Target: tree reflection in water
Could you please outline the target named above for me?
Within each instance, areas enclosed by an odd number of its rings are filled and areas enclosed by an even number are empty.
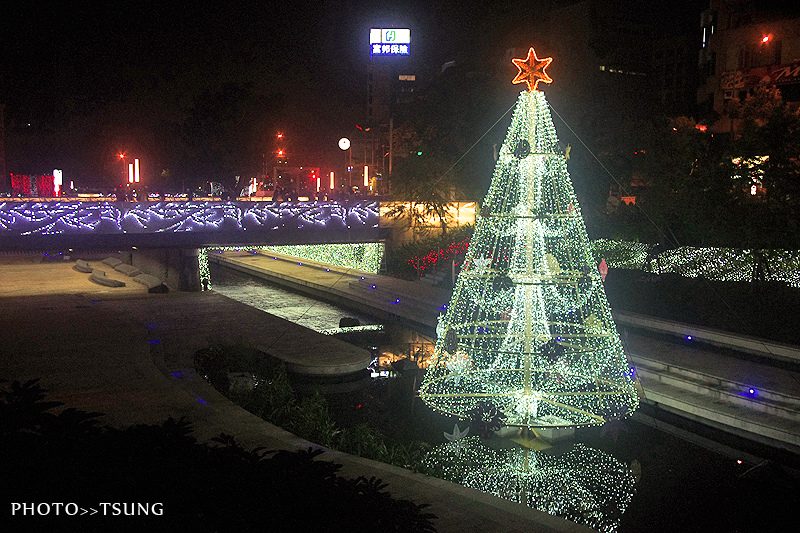
[[[567,450],[552,448],[543,452],[516,445],[505,448],[489,448],[478,436],[470,436],[435,447],[428,455],[427,465],[442,478],[516,502],[523,502],[535,509],[573,521],[604,532],[616,531],[623,513],[630,503],[635,491],[635,477],[630,468],[609,455],[580,443],[575,443]]]

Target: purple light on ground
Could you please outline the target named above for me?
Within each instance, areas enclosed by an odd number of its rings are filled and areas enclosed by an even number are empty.
[[[751,398],[754,398],[758,396],[758,392],[757,389],[751,387],[741,393],[739,393],[743,396]]]

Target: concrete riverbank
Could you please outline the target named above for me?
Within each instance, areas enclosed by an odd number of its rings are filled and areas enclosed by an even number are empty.
[[[235,437],[245,448],[298,449],[315,446],[246,412],[213,389],[193,369],[193,352],[213,342],[249,342],[266,351],[290,350],[301,334],[291,329],[287,322],[212,292],[149,294],[144,286],[104,287],[90,282],[87,275],[73,271],[69,261],[47,263],[17,257],[0,263],[0,378],[23,381],[41,377],[41,384],[50,391],[49,399],[65,402],[68,406],[105,413],[101,423],[121,427],[141,423],[158,424],[170,417],[191,419],[195,437],[205,442],[223,432]],[[588,528],[468,488],[388,465],[328,450],[321,458],[342,464],[343,475],[383,478],[393,496],[431,504],[427,510],[438,516],[435,525],[440,532],[584,532]]]

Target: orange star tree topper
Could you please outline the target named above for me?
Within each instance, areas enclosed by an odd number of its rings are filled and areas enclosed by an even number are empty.
[[[512,81],[513,84],[526,83],[529,91],[537,90],[538,82],[549,83],[553,81],[545,71],[545,69],[551,62],[552,58],[539,59],[536,55],[534,48],[532,46],[528,52],[527,59],[511,59],[520,71]]]

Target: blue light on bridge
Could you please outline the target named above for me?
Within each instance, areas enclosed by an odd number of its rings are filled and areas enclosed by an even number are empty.
[[[3,243],[29,236],[55,236],[67,238],[74,235],[166,234],[222,232],[235,242],[237,233],[253,230],[269,231],[276,230],[289,235],[288,239],[299,242],[322,231],[336,240],[353,236],[350,230],[372,235],[363,238],[376,240],[379,220],[379,202],[370,201],[342,204],[335,202],[260,202],[178,201],[145,203],[60,201],[54,201],[0,202],[0,249]]]

